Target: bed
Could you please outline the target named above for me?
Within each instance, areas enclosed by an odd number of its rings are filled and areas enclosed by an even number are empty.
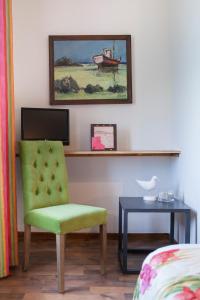
[[[177,245],[169,246],[158,249],[147,256],[143,263],[141,271],[139,275],[134,293],[133,300],[200,300],[200,245],[178,244]]]

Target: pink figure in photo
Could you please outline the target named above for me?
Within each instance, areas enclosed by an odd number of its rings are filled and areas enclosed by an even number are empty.
[[[93,137],[92,140],[92,150],[104,150],[105,148],[105,147],[101,142],[101,137],[99,136],[95,136],[97,137]]]

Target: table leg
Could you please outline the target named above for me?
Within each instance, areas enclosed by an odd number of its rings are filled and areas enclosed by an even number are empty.
[[[170,217],[170,242],[173,243],[174,241],[174,225],[175,213],[173,212],[171,212]]]
[[[124,214],[124,224],[123,228],[124,226],[123,239],[123,249],[122,253],[123,265],[123,270],[126,274],[127,270],[127,256],[128,240],[128,213],[125,209]]]
[[[186,212],[185,213],[185,243],[190,243],[190,211]]]
[[[119,222],[118,227],[119,225],[118,230],[119,235],[118,238],[118,250],[121,251],[122,247],[122,208],[120,202],[119,203]]]

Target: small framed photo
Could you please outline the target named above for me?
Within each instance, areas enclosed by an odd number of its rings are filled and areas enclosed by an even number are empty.
[[[91,150],[94,151],[108,151],[117,150],[117,128],[116,124],[91,124]]]

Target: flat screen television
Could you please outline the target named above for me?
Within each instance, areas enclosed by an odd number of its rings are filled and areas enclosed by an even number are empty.
[[[69,109],[60,109],[38,108],[33,108],[21,107],[21,140],[49,140],[62,141],[64,145],[69,145]]]

